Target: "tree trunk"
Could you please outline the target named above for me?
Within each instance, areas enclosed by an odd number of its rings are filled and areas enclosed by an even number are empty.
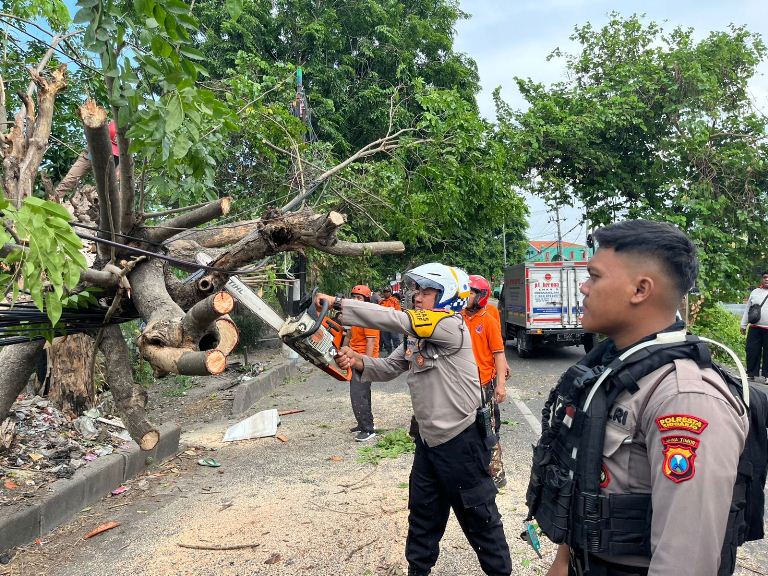
[[[0,394],[0,421],[4,420],[13,403],[24,388],[35,369],[37,361],[43,350],[44,340],[35,341],[7,346],[0,348]]]
[[[86,334],[72,334],[64,338],[56,338],[48,350],[49,376],[49,387],[48,398],[68,416],[72,418],[76,418],[89,408],[93,407],[94,387],[91,370],[91,365],[94,348],[94,340]]]

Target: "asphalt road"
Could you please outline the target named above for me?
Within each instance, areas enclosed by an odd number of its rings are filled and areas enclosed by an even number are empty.
[[[19,552],[9,566],[0,566],[0,575],[101,576],[229,575],[396,576],[406,573],[403,552],[407,526],[407,484],[412,455],[404,455],[373,465],[359,461],[361,444],[353,442],[348,429],[353,422],[346,388],[313,368],[307,368],[307,374],[280,387],[274,394],[261,400],[250,413],[269,408],[305,410],[283,418],[279,431],[285,442],[270,438],[225,444],[220,440],[231,420],[189,426],[182,438],[189,450],[146,476],[132,481],[125,495],[106,498],[45,539]],[[554,546],[545,543],[543,561],[518,537],[525,517],[524,498],[536,422],[548,392],[562,372],[584,354],[582,348],[548,349],[531,359],[521,360],[511,348],[507,349],[512,372],[510,389],[515,397],[502,405],[502,444],[509,485],[497,496],[513,558],[514,574],[544,574],[554,553]],[[374,385],[373,403],[377,429],[407,428],[412,410],[403,377],[392,382]],[[476,559],[452,516],[444,538],[434,576],[482,576]],[[743,563],[764,572],[768,562],[763,546],[748,548]],[[82,536],[103,522],[118,521],[121,526],[88,540]],[[211,456],[221,463],[220,469],[198,466],[198,459]],[[200,550],[193,547],[240,546],[235,550]]]

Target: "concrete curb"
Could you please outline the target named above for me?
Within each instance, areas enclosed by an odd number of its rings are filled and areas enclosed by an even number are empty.
[[[181,428],[172,424],[165,424],[159,427],[160,439],[153,451],[144,452],[134,443],[128,451],[115,453],[101,458],[76,471],[72,478],[57,480],[48,487],[48,493],[41,495],[28,504],[23,503],[4,509],[0,522],[0,554],[13,547],[27,544],[43,536],[126,481],[134,477],[150,465],[178,453]]]
[[[235,388],[232,409],[232,415],[240,414],[246,411],[257,401],[274,390],[280,384],[286,379],[291,377],[297,373],[298,359],[288,359],[281,365],[274,367],[255,377],[249,380],[245,381]]]

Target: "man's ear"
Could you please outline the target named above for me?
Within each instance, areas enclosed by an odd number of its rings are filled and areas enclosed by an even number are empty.
[[[634,292],[629,300],[633,304],[639,304],[647,300],[651,295],[656,287],[654,279],[649,276],[639,276],[634,283]]]

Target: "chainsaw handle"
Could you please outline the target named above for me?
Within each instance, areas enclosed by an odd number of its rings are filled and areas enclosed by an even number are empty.
[[[310,308],[314,303],[316,295],[318,291],[318,287],[315,287],[312,291],[304,296],[299,302],[297,314],[301,314],[305,311],[310,310],[309,312],[312,317],[316,316]],[[321,317],[325,314],[324,313],[319,316]]]
[[[314,319],[313,325],[305,331],[286,338],[285,339],[286,343],[293,342],[299,339],[308,337],[314,334],[321,326],[324,318],[328,311],[328,302],[323,299],[321,309],[319,315],[315,310],[315,314],[312,313],[314,309],[305,307],[304,310],[307,310],[309,315]],[[315,288],[312,293],[312,298],[309,302],[314,302],[314,296],[317,292],[317,288]],[[303,300],[300,305],[303,305]]]

